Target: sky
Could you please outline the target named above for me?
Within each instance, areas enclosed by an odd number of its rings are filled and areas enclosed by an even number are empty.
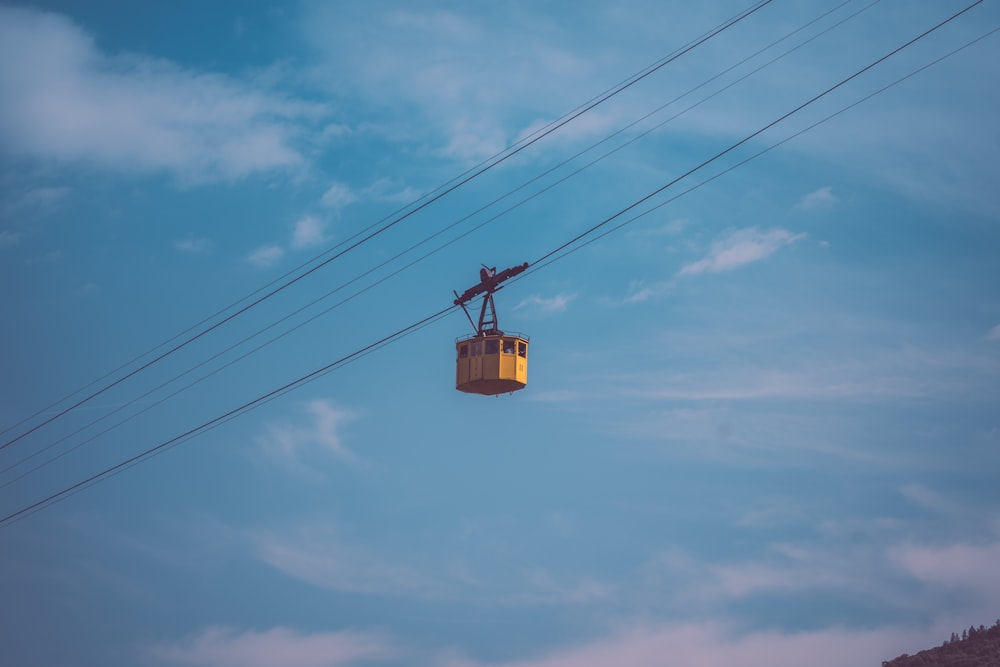
[[[0,638],[7,665],[133,667],[383,666],[456,667],[877,665],[1000,617],[1000,110],[1000,8],[992,1],[615,2],[77,2],[0,3],[0,516]],[[478,280],[480,266],[532,266],[495,294],[500,328],[530,335],[528,387],[511,395],[483,397],[454,390],[455,339],[472,331],[451,300]]]

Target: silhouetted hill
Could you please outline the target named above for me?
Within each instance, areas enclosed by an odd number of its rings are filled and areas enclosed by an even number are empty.
[[[1000,619],[988,629],[981,625],[977,628],[973,626],[963,631],[960,637],[956,632],[940,646],[922,651],[912,656],[904,654],[890,661],[883,661],[882,667],[1000,667]]]

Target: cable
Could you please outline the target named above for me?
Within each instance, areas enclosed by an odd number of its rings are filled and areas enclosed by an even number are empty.
[[[261,405],[269,400],[320,377],[325,374],[372,350],[385,345],[424,325],[432,322],[457,309],[456,305],[452,305],[403,328],[332,362],[241,405],[221,415],[190,429],[179,435],[164,441],[74,484],[10,514],[0,518],[0,528],[23,515],[56,501],[60,498],[134,464],[151,455],[183,440],[188,439],[212,427]]]
[[[773,0],[762,0],[755,5],[727,21],[692,43],[635,75],[595,100],[522,143],[495,160],[459,180],[346,248],[303,272],[260,297],[124,375],[0,445],[0,450],[10,446],[162,360],[286,289],[311,274],[379,235],[421,210],[510,158],[640,81],[773,2]]]
[[[112,478],[143,462],[160,455],[202,434],[213,430],[239,417],[241,413],[230,415],[203,429],[183,436],[163,447],[154,451],[148,449],[145,457],[136,459],[112,471],[106,471],[105,476],[92,478],[44,505],[40,504],[14,518],[10,518],[9,523],[3,523],[6,519],[0,520],[0,528],[10,525],[28,517],[50,505],[66,500],[74,495],[91,487],[104,480]],[[293,390],[317,380],[326,375],[358,360],[388,345],[427,327],[451,313],[457,308],[448,308],[410,328],[391,339],[389,337],[361,352],[342,360],[338,365],[331,367],[293,387],[288,387],[261,401],[249,409],[255,409],[263,406]]]
[[[739,147],[808,106],[866,72],[980,4],[984,1],[978,0],[975,2],[883,56],[774,120],[679,176],[653,191],[621,210],[574,237],[530,264],[535,265],[540,263],[633,209],[659,194],[665,190]]]
[[[249,341],[290,318],[310,308],[351,284],[389,264],[447,231],[470,219],[530,185],[538,181],[694,92],[836,11],[853,0],[845,0],[838,5],[744,58],[698,85],[518,186],[350,280],[217,353],[100,417],[0,470],[1,475],[19,466],[132,405]],[[218,368],[194,382],[82,441],[69,449],[24,473],[0,485],[4,488],[142,414],[237,362],[269,345],[392,277],[507,214],[663,126],[832,30],[877,4],[881,0],[874,0],[870,4],[816,34],[669,118],[649,128],[627,141],[447,242],[354,294]]]
[[[513,283],[550,264],[562,259],[649,214],[736,169],[766,154],[805,133],[819,126],[933,66],[988,37],[1000,31],[999,26],[882,87],[771,145],[736,163],[641,213],[628,219],[592,238],[541,264],[533,264],[532,268],[510,281]]]
[[[224,414],[157,445],[0,519],[0,527],[75,492],[163,450],[243,413],[334,370],[338,367],[385,345],[446,315],[457,307],[450,306],[375,342],[244,404]],[[680,177],[657,189],[565,243],[546,253],[533,263],[534,271],[547,266],[596,240],[592,239],[562,254],[558,254],[576,242],[653,197],[672,185],[685,178],[854,79],[980,4],[982,0],[977,1],[817,95],[692,169]],[[699,184],[695,188],[724,174],[830,119],[971,45],[1000,30],[997,28],[840,110]],[[606,235],[668,203],[664,202],[600,235]]]

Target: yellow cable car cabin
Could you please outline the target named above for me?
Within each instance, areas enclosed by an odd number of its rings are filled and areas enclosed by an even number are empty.
[[[498,328],[493,293],[498,290],[501,282],[526,270],[529,264],[525,263],[497,273],[496,268],[483,267],[480,271],[480,283],[467,290],[460,296],[456,291],[454,304],[462,308],[475,330],[474,334],[456,339],[456,389],[462,392],[485,395],[496,395],[513,392],[524,388],[527,383],[528,337],[518,333],[505,333]],[[465,304],[480,294],[484,297],[477,327]]]
[[[456,344],[457,356],[456,389],[463,392],[487,395],[494,395],[512,392],[523,388],[527,385],[528,337],[517,333],[505,333],[493,335],[464,337],[457,340]]]

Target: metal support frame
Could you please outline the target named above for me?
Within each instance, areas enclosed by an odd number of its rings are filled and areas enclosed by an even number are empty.
[[[501,288],[500,283],[525,271],[529,266],[527,262],[520,265],[509,268],[497,273],[496,268],[483,266],[480,270],[480,283],[468,289],[461,295],[454,291],[456,298],[453,303],[461,306],[474,329],[477,336],[483,336],[500,334],[493,294]],[[483,301],[477,325],[465,305],[481,294],[483,295]],[[489,319],[487,319],[487,311],[489,311]]]

